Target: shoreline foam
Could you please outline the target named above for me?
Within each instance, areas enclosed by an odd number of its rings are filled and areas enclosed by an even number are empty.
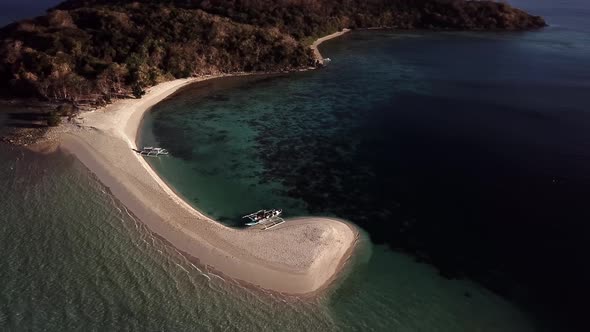
[[[80,127],[63,133],[60,148],[73,154],[97,176],[126,207],[155,233],[163,238],[179,250],[197,260],[203,265],[214,269],[231,278],[269,290],[282,293],[302,295],[312,295],[325,288],[335,279],[344,264],[350,257],[358,238],[358,230],[351,224],[332,218],[303,217],[291,219],[279,226],[267,231],[251,229],[241,230],[227,227],[211,219],[180,198],[157,174],[144,159],[133,151],[136,146],[136,139],[143,116],[151,107],[186,85],[224,75],[199,78],[182,79],[160,84],[151,88],[143,98],[120,100],[99,110],[82,114]],[[316,48],[322,41],[336,37],[331,35],[315,44]]]

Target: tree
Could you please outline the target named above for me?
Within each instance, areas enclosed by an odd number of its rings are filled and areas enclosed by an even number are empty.
[[[134,96],[139,99],[140,98],[144,95],[145,95],[145,91],[141,86],[140,84],[135,84],[133,87],[132,91]]]

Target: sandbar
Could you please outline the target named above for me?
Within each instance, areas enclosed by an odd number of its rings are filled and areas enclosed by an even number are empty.
[[[203,266],[209,267],[232,279],[276,292],[295,295],[310,295],[326,288],[335,278],[352,253],[358,238],[358,230],[350,223],[333,218],[305,217],[290,219],[278,226],[266,231],[258,229],[238,229],[227,227],[205,215],[183,200],[159,176],[142,157],[133,151],[136,147],[136,138],[143,116],[151,107],[186,85],[218,76],[182,79],[159,84],[149,89],[141,99],[123,99],[101,109],[84,113],[79,117],[77,125],[63,131],[60,138],[60,149],[73,154],[138,218],[153,232],[164,239],[183,253],[197,260]]]

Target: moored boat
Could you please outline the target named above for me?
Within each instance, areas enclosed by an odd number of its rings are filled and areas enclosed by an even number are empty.
[[[251,214],[245,216],[242,218],[247,218],[251,220],[251,222],[245,224],[248,226],[252,226],[268,221],[278,218],[282,213],[282,209],[271,209],[269,210],[260,210]]]
[[[145,147],[141,150],[135,150],[140,154],[146,156],[153,156],[168,155],[169,153],[166,149],[155,147],[150,147]]]

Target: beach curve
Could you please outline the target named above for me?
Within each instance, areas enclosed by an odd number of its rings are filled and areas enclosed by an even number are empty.
[[[223,77],[221,75],[170,81],[150,88],[144,98],[120,100],[102,109],[81,114],[78,127],[63,134],[60,146],[62,150],[73,154],[98,177],[122,203],[152,231],[182,252],[200,263],[230,278],[276,292],[300,295],[312,295],[325,288],[331,283],[351,255],[358,238],[358,231],[352,224],[332,218],[305,217],[292,219],[270,230],[264,231],[252,229],[241,230],[227,227],[213,220],[193,207],[177,195],[158,175],[143,158],[133,151],[136,147],[135,141],[143,116],[151,107],[186,85],[208,79]]]
[[[315,58],[317,62],[323,65],[324,64],[324,60],[323,56],[320,52],[319,49],[319,45],[324,42],[338,37],[343,35],[351,31],[350,29],[346,28],[343,29],[339,31],[322,37],[314,41],[310,47],[312,50],[314,54],[314,58]]]

